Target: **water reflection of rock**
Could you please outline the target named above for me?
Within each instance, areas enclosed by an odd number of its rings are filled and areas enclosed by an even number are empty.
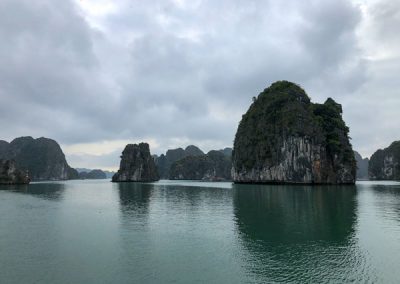
[[[178,214],[197,214],[206,208],[214,209],[225,204],[231,204],[231,196],[229,191],[215,188],[198,186],[185,186],[167,185],[163,185],[157,193],[159,198],[165,200],[166,204],[168,204],[168,210],[171,212],[175,212]]]
[[[386,221],[391,221],[400,222],[399,215],[400,217],[400,184],[394,183],[389,185],[381,184],[377,184],[370,186],[373,190],[372,200],[375,206],[377,213]]]
[[[239,228],[245,235],[251,238],[264,241],[294,242],[316,240],[321,240],[341,242],[345,242],[354,231],[353,224],[355,220],[355,199],[356,191],[355,187],[324,186],[320,187],[292,186],[246,186],[234,185],[234,194],[235,214]]]
[[[249,257],[248,264],[251,273],[262,282],[286,282],[294,280],[302,282],[323,282],[324,277],[343,277],[330,280],[342,282],[347,280],[346,275],[355,275],[349,271],[358,270],[357,265],[362,265],[363,259],[355,246],[354,237],[356,214],[356,188],[352,186],[323,186],[319,187],[303,186],[264,186],[234,185],[234,210],[239,236]]]
[[[57,201],[62,199],[63,194],[65,189],[65,184],[59,183],[34,183],[27,185],[17,185],[7,186],[7,190],[10,190],[17,193],[26,194],[44,199]]]
[[[144,183],[129,182],[125,183],[118,183],[113,186],[117,187],[120,201],[120,208],[123,214],[128,216],[133,214],[138,215],[147,215],[148,213],[151,196],[154,189],[154,185],[149,183]]]

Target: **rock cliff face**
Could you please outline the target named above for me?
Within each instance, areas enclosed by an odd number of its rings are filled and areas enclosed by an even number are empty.
[[[1,160],[0,158],[0,184],[27,184],[31,181],[30,180],[26,172],[17,169],[15,161],[11,160]]]
[[[112,182],[150,182],[159,180],[159,176],[156,168],[154,160],[150,153],[149,145],[146,143],[142,143],[138,144],[128,144],[122,153],[119,171],[112,177]]]
[[[342,107],[330,98],[323,104],[317,104],[311,103],[309,98],[302,88],[292,82],[280,81],[273,84],[259,95],[242,118],[237,131],[234,142],[232,175],[234,182],[255,183],[288,183],[333,184],[355,184],[356,163],[348,135],[349,130],[342,119]]]
[[[190,156],[185,157],[173,163],[170,170],[170,179],[175,180],[197,180],[218,181],[231,180],[231,157],[226,155],[220,151],[209,151],[206,155]]]
[[[362,157],[358,152],[354,151],[354,153],[357,165],[357,179],[363,180],[367,180],[368,178],[368,172],[369,160],[368,158],[364,158],[364,160]]]
[[[369,164],[369,178],[375,180],[400,180],[400,141],[395,141],[387,148],[376,151],[371,157]]]
[[[34,139],[31,137],[21,137],[15,139],[10,143],[4,141],[0,141],[0,158],[5,159],[11,159],[15,161],[18,168],[24,171],[28,171],[31,179],[35,181],[40,180],[62,180],[79,178],[76,170],[72,169],[67,163],[65,156],[57,142],[51,139],[43,138]]]
[[[202,151],[197,147],[193,145],[189,145],[184,149],[181,148],[173,149],[168,150],[165,155],[163,154],[158,157],[155,158],[156,165],[161,179],[169,179],[170,177],[170,169],[173,163],[186,157],[191,156],[199,156],[204,155],[204,152]]]

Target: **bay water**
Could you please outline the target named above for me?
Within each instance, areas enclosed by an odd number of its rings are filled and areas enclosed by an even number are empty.
[[[108,180],[86,180],[82,181],[46,182],[20,186],[0,186],[0,283],[289,283],[341,283],[345,282],[380,283],[400,283],[400,182],[358,182],[355,186],[245,185],[188,181],[161,181],[154,183],[112,183]]]

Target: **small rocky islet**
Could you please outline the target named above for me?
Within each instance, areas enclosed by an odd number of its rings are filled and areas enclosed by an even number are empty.
[[[159,180],[159,175],[153,158],[150,153],[149,144],[147,143],[142,143],[138,144],[128,144],[123,151],[121,158],[120,167],[117,173],[116,172],[112,178],[112,182],[151,182]]]
[[[400,180],[400,141],[393,142],[389,147],[376,151],[369,160],[353,150],[349,140],[349,130],[342,118],[342,106],[329,97],[324,104],[313,103],[304,90],[296,84],[286,81],[277,81],[253,99],[253,103],[240,121],[234,141],[234,148],[227,148],[220,150],[213,150],[206,153],[194,145],[190,145],[185,148],[170,149],[164,154],[151,156],[148,143],[128,144],[122,154],[119,172],[112,175],[112,182],[126,182],[130,181],[151,182],[160,179],[222,181],[232,180],[238,183],[354,184],[356,179],[389,180]],[[17,138],[10,142],[0,140],[0,184],[26,183],[30,181],[81,179],[103,179],[111,176],[100,170],[74,169],[69,166],[59,144],[54,140],[42,137],[35,139],[29,136]]]

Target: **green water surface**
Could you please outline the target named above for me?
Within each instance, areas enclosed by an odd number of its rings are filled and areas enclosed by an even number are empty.
[[[252,185],[236,185],[229,183],[179,182],[162,181],[150,184],[132,183],[115,184],[108,181],[69,181],[65,182],[35,183],[28,186],[0,186],[0,283],[344,283],[400,283],[400,182],[360,182],[355,186],[314,186]]]

